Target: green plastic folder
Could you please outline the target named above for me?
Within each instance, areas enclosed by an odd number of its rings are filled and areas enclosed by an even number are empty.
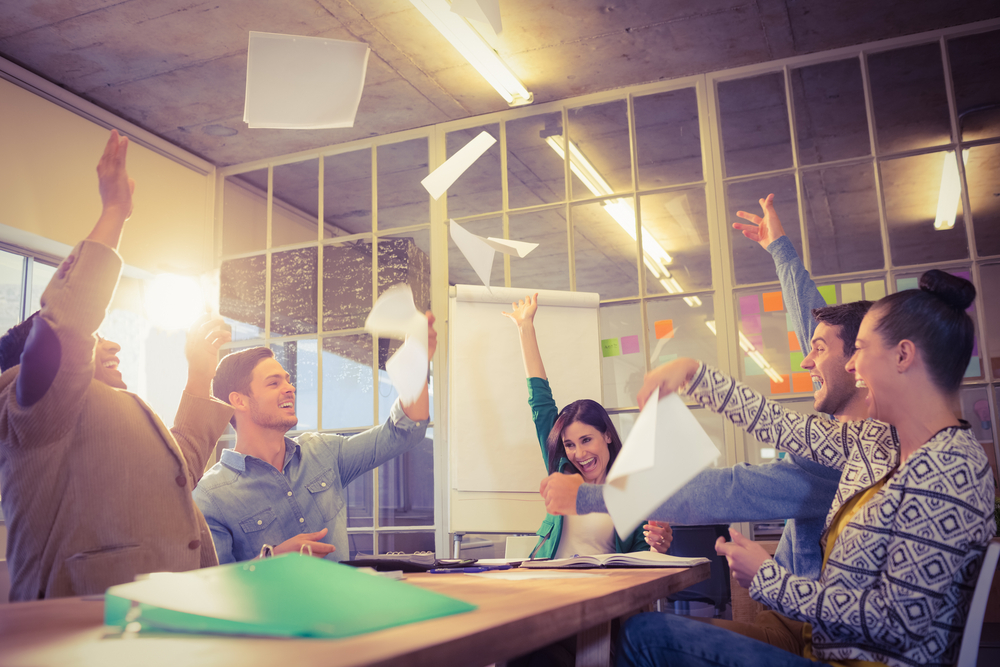
[[[392,580],[323,559],[287,553],[282,556],[179,573],[154,574],[148,579],[110,587],[105,594],[105,624],[135,630],[272,636],[342,638],[405,624],[474,610],[476,606],[400,581]]]

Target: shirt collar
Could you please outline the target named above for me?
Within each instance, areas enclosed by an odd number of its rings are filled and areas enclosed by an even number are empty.
[[[220,459],[221,463],[236,472],[243,473],[246,469],[246,460],[248,456],[249,458],[259,460],[255,457],[235,451],[235,449],[223,449]],[[288,437],[284,438],[285,446],[285,455],[283,464],[283,468],[286,467],[294,455],[299,452],[299,447],[298,443]]]

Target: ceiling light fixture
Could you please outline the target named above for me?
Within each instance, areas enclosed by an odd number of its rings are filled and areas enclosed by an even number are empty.
[[[515,75],[499,55],[472,23],[463,17],[451,11],[448,0],[410,0],[414,7],[420,11],[431,23],[501,95],[511,107],[529,104],[533,101],[533,96]]]
[[[739,332],[739,344],[741,348],[750,358],[754,360],[757,364],[770,379],[776,383],[780,383],[784,382],[784,378],[769,364],[763,356],[742,332]],[[717,334],[716,325],[715,320],[706,321],[706,326],[711,330],[713,334]]]
[[[955,221],[961,193],[961,187],[958,169],[954,151],[949,151],[944,154],[944,160],[934,230],[949,230],[954,228]],[[967,165],[969,149],[964,149],[963,154],[963,163]]]
[[[641,227],[644,264],[668,293],[673,294],[680,293],[684,291],[665,265],[672,262],[672,258],[643,226]],[[595,196],[605,196],[613,194],[613,189],[574,143],[568,141],[571,170]],[[634,241],[636,239],[635,226],[635,213],[632,205],[627,199],[616,199],[600,202],[603,208]],[[550,135],[545,137],[545,141],[561,159],[565,160],[565,152],[562,142],[564,138],[560,135]],[[702,306],[702,302],[698,296],[683,297],[685,302],[692,307]]]

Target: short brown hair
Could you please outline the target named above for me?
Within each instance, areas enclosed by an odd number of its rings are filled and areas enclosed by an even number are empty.
[[[813,317],[819,322],[832,326],[840,328],[839,335],[843,344],[844,355],[848,357],[852,356],[856,349],[856,340],[860,327],[861,322],[874,302],[863,300],[819,308],[811,310]]]
[[[212,386],[214,396],[221,401],[230,404],[229,396],[233,391],[246,395],[250,395],[250,388],[254,369],[263,359],[275,357],[271,348],[261,346],[247,349],[227,355],[219,363]],[[229,422],[236,428],[235,414]]]

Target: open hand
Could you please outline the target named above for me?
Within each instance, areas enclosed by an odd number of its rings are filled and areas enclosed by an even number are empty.
[[[310,548],[312,556],[321,558],[326,555],[335,551],[335,546],[318,541],[327,534],[328,529],[324,527],[321,531],[301,534],[287,540],[274,547],[273,551],[275,555],[286,553],[298,553],[305,546],[310,547],[304,552],[308,554]]]
[[[126,158],[128,143],[127,137],[120,137],[117,131],[113,129],[97,166],[99,189],[105,215],[113,215],[121,221],[128,219],[132,211],[132,195],[134,191],[135,183],[127,174],[126,165]]]
[[[208,386],[214,377],[218,363],[218,351],[223,344],[231,340],[231,332],[227,329],[224,321],[219,318],[213,319],[210,314],[205,314],[198,319],[187,332],[185,347],[185,353],[188,363],[188,390],[200,394],[208,390]]]
[[[745,237],[760,244],[765,250],[774,241],[785,234],[779,218],[773,206],[774,195],[770,194],[764,199],[760,199],[759,203],[764,214],[763,218],[745,211],[738,211],[736,215],[754,224],[733,223],[733,228],[742,232]]]
[[[555,473],[542,480],[540,487],[540,492],[545,501],[547,513],[555,515],[576,515],[576,501],[579,488],[583,482],[582,476],[575,474],[570,475],[559,473]]]
[[[731,542],[726,542],[723,537],[719,537],[715,545],[717,554],[726,557],[733,577],[737,579],[738,583],[745,588],[749,588],[752,580],[764,562],[772,557],[761,545],[743,536],[738,530],[730,529]]]
[[[502,312],[502,314],[512,320],[519,328],[528,323],[532,323],[537,309],[537,292],[515,303],[512,303],[512,312]]]
[[[669,524],[670,523],[651,520],[647,524],[643,526],[644,531],[645,541],[650,545],[650,549],[662,553],[666,553],[672,542],[672,529]]]
[[[425,314],[428,322],[428,360],[432,359],[436,350],[437,342],[437,334],[433,326],[435,318],[432,312],[428,310]]]

